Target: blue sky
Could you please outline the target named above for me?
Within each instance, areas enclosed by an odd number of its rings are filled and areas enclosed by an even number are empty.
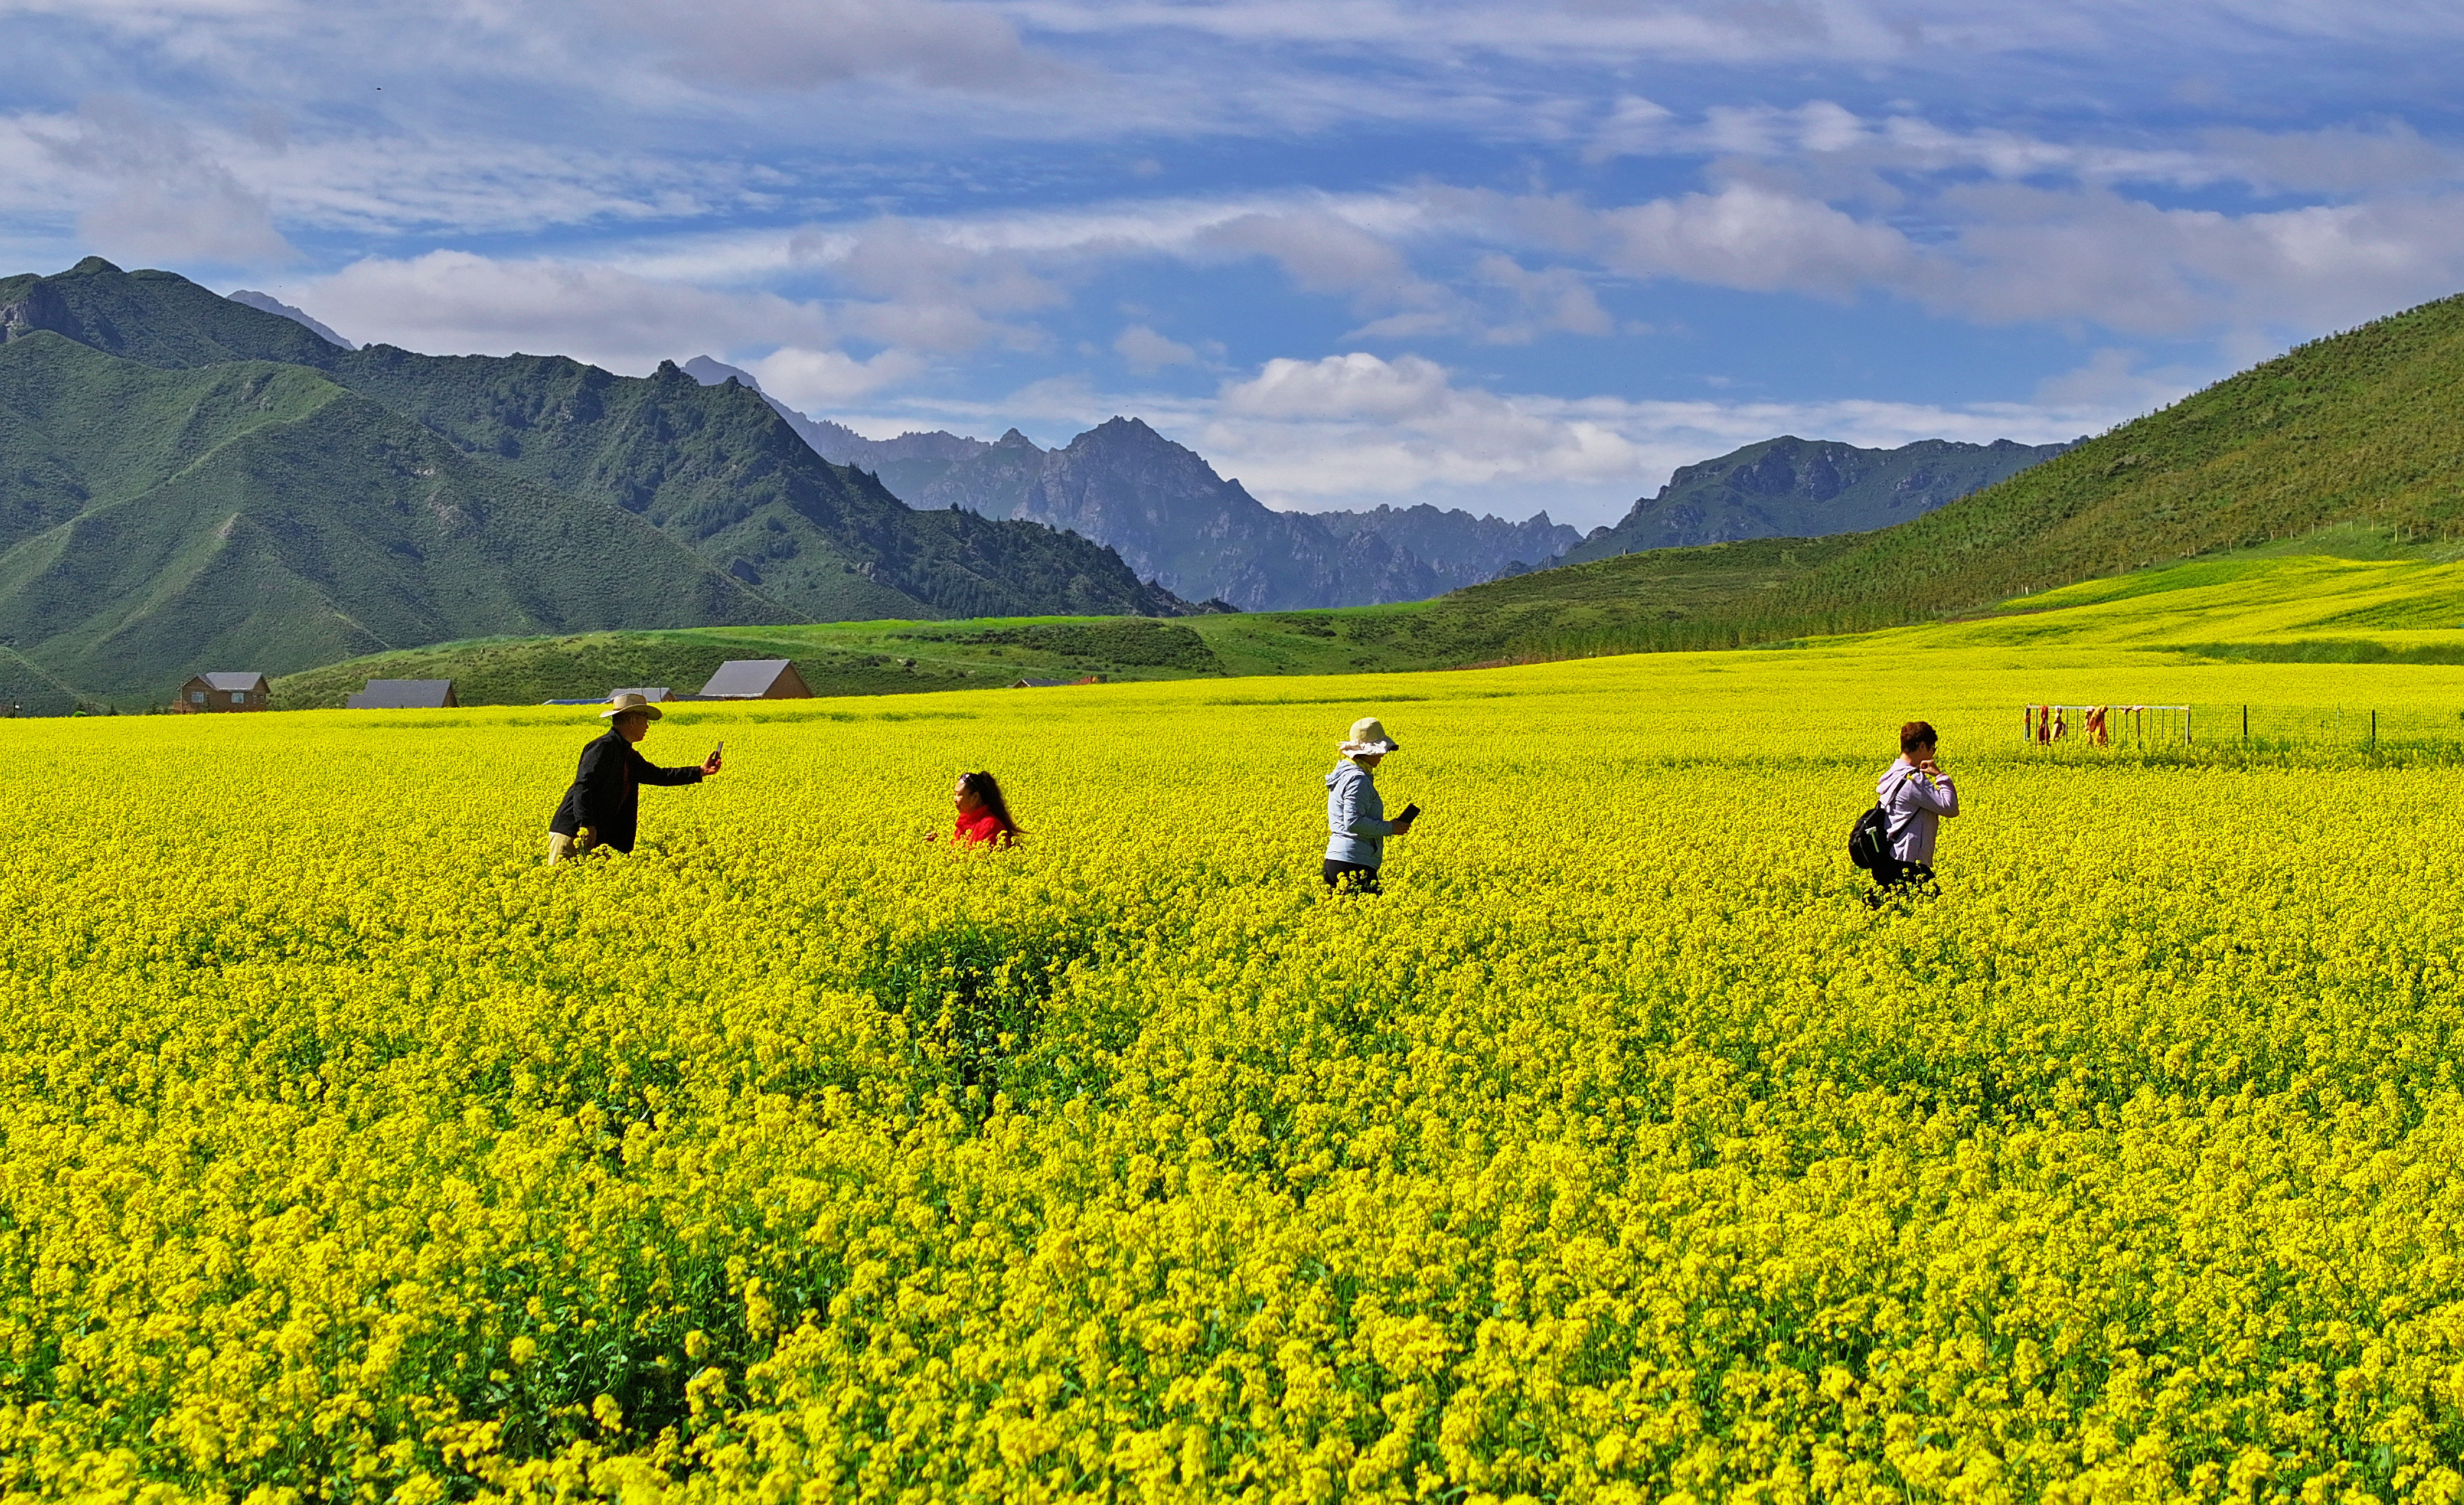
[[[654,0],[313,4],[300,0],[4,0],[15,56],[0,119],[11,269],[55,271],[88,252],[281,295],[354,338],[435,352],[562,351],[629,373],[705,352],[752,370],[780,397],[878,436],[923,426],[1058,442],[1114,413],[1141,415],[1276,506],[1317,509],[1423,501],[1595,525],[1684,464],[1780,431],[1881,445],[1927,436],[2039,441],[2099,430],[2300,340],[2464,288],[2464,140],[2453,80],[2464,56],[2464,8],[2446,4],[1746,1],[1723,4],[1189,0]]]

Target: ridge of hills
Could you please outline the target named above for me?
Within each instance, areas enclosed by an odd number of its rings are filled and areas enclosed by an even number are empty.
[[[1270,510],[1188,447],[1166,439],[1139,419],[1117,417],[1046,451],[1013,427],[992,442],[935,430],[873,441],[834,421],[812,418],[771,398],[771,404],[824,458],[869,470],[894,494],[923,511],[963,510],[988,517],[1031,520],[1081,534],[1115,549],[1136,573],[1187,599],[1215,599],[1248,611],[1376,604],[1424,599],[1547,559],[1578,543],[1583,535],[1540,513],[1521,523],[1431,507],[1314,513]],[[751,374],[700,355],[682,368],[703,383],[739,382],[759,389]]]
[[[1923,514],[2064,452],[2078,443],[2028,446],[2002,439],[1988,445],[1927,439],[1893,448],[1865,448],[1833,441],[1808,441],[1788,435],[1746,446],[1727,454],[1676,469],[1658,494],[1639,499],[1617,525],[1595,531],[1551,562],[1571,565],[1645,550],[1782,536],[1815,536],[1878,530]]]
[[[2158,651],[2224,656],[2464,661],[2464,295],[2440,300],[2305,344],[1913,519],[1877,532],[1660,549],[1511,577],[1409,605],[1185,619],[1180,624],[1215,654],[1215,667],[1123,666],[1129,674],[1269,673],[1441,667],[1622,652],[1781,645],[1830,636],[1913,627],[1912,644],[1961,631],[2018,644],[2074,623],[2121,621],[2120,601],[2137,602],[2123,642]],[[2316,581],[2350,594],[2351,575],[2293,561],[2241,569],[2236,559],[2393,559],[2381,595],[2315,612],[2301,602]],[[2151,628],[2167,594],[2214,619],[2184,634]],[[2263,580],[2275,605],[2227,622],[2218,613]],[[910,629],[986,630],[959,625],[876,623],[867,627],[883,643]],[[608,685],[577,673],[570,694],[602,694]]]
[[[753,391],[698,384],[670,363],[649,378],[623,378],[558,357],[429,357],[381,345],[345,350],[291,316],[224,297],[168,272],[125,272],[93,256],[64,273],[0,278],[0,381],[11,463],[0,476],[0,618],[29,709],[65,709],[64,697],[159,699],[196,669],[237,665],[279,674],[347,654],[487,633],[1051,611],[1167,616],[1191,609],[1092,541],[1034,524],[912,511],[865,473],[823,460]]]

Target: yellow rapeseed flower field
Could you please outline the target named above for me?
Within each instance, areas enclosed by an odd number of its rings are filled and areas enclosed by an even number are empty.
[[[587,710],[341,713],[0,724],[11,840],[0,853],[0,1491],[12,1499],[1507,1500],[2456,1500],[2464,1485],[2464,968],[2452,906],[2464,880],[2464,758],[2428,744],[2236,757],[2019,748],[2022,701],[2179,701],[2360,708],[2456,727],[2464,669],[2175,665],[2118,649],[2030,669],[1994,645],[1919,653],[1886,636],[1854,650],[1633,659],[1478,673],[1097,687],[682,710],[644,749],[674,765],[727,738],[730,771],[700,788],[646,791],[640,849],[543,868],[544,824],[594,721]],[[1969,810],[1943,832],[1941,898],[1869,910],[1841,845],[1909,715],[1935,721]],[[1322,893],[1322,775],[1343,726],[1377,713],[1403,744],[1378,781],[1429,813],[1390,853],[1382,899]],[[947,848],[951,776],[998,772],[1028,838],[1013,851]]]

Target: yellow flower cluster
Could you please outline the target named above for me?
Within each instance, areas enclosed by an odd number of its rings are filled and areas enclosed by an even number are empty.
[[[642,847],[546,868],[540,836],[591,722],[586,712],[334,713],[11,724],[0,902],[0,1494],[14,1498],[437,1501],[469,1498],[1762,1501],[2457,1500],[2464,1481],[2464,958],[2449,908],[2464,883],[2464,766],[2181,765],[2019,748],[2016,707],[2041,699],[2464,703],[2464,672],[2086,665],[2067,685],[1946,654],[1914,704],[1884,652],[1646,660],[1378,680],[1197,683],[678,712],[643,748],[674,765],[727,738],[729,772],[698,788],[645,790]],[[1870,909],[1842,846],[1908,714],[1936,722],[1969,810],[1942,835],[1943,896]],[[1403,744],[1378,782],[1428,813],[1390,852],[1383,898],[1325,895],[1321,776],[1343,727],[1375,712]],[[947,789],[963,768],[997,771],[1027,836],[1015,850],[952,850]]]

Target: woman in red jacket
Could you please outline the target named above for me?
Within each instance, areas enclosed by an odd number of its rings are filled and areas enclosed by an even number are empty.
[[[953,790],[957,816],[953,837],[954,844],[992,843],[1005,845],[1015,840],[1021,832],[1010,816],[1003,795],[993,775],[987,772],[962,773]]]

